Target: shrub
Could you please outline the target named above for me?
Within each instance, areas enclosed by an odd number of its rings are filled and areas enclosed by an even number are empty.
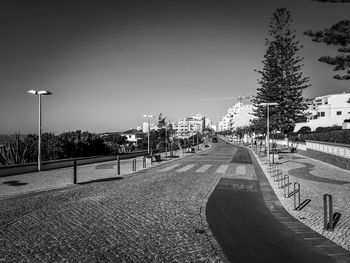
[[[342,130],[338,131],[334,131],[321,133],[310,133],[306,134],[303,136],[303,140],[309,140],[320,141],[336,143],[345,144],[350,144],[350,131],[348,130]]]
[[[299,129],[298,133],[303,134],[311,132],[311,128],[307,126],[303,126],[303,127]]]
[[[342,128],[342,126],[334,125],[335,126],[323,127],[318,127],[315,129],[315,133],[322,133],[334,131],[341,130]]]

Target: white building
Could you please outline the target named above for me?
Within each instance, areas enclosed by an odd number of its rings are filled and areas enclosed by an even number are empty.
[[[186,138],[195,134],[198,132],[202,132],[204,128],[211,128],[211,123],[210,119],[200,114],[196,114],[195,116],[189,117],[182,119],[178,120],[178,122],[173,122],[172,125],[173,129],[176,130],[176,135],[181,138]]]
[[[246,126],[250,124],[250,120],[254,118],[252,114],[253,110],[253,105],[251,104],[244,104],[240,101],[228,109],[226,113],[222,118],[222,119],[218,124],[218,131],[222,131],[236,129],[236,128]]]
[[[305,123],[297,123],[295,129],[296,132],[301,128],[305,126],[310,127],[313,132],[317,127],[327,127],[335,125],[341,126],[344,120],[350,118],[350,93],[344,93],[339,94],[334,94],[323,96],[317,97],[312,100],[307,111],[309,115],[309,120]]]
[[[143,122],[142,126],[142,130],[144,133],[148,133],[148,122]],[[154,123],[150,123],[150,130],[157,130],[157,128],[155,124]]]

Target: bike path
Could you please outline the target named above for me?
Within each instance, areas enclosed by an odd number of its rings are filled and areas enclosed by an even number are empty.
[[[302,263],[317,262],[321,263],[344,262],[335,257],[331,257],[324,251],[315,248],[312,243],[321,237],[310,229],[298,224],[297,220],[288,214],[278,202],[278,200],[253,156],[249,154],[248,150],[240,147],[236,153],[232,161],[233,163],[238,162],[247,164],[252,163],[255,167],[257,180],[253,180],[226,178],[222,178],[219,182],[209,198],[206,209],[206,215],[209,226],[229,261],[242,263],[247,262],[267,262]],[[301,229],[299,236],[286,225],[293,224]],[[312,242],[305,242],[305,235],[309,235]],[[280,214],[280,218],[276,217],[276,213]]]

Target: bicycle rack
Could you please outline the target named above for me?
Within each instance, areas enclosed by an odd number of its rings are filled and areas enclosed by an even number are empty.
[[[271,173],[275,173],[277,169],[277,165],[271,164],[270,165],[268,168],[268,171],[271,175]]]
[[[298,210],[297,209],[300,205],[300,184],[296,182],[294,184],[294,191],[292,192],[295,192],[294,197],[294,210]],[[298,202],[298,207],[297,205]]]
[[[300,184],[296,182],[294,184],[294,190],[287,196],[289,197],[294,196],[294,210],[299,211],[301,211],[307,204],[311,202],[311,199],[307,199],[300,203]]]
[[[284,189],[284,196],[285,198],[289,198],[290,193],[290,189],[289,186],[293,183],[290,183],[290,180],[288,175],[285,175],[284,178],[284,185],[280,188]]]
[[[278,176],[276,180],[278,183],[278,188],[279,188],[281,189],[285,183],[284,184],[285,180],[285,176],[283,176],[282,171]]]
[[[277,182],[277,181],[280,177],[281,175],[282,177],[282,170],[281,169],[277,169],[274,175],[271,176],[274,177],[273,181],[276,182]]]

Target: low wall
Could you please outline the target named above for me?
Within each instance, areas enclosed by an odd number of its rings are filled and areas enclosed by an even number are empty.
[[[299,154],[325,162],[337,166],[341,168],[350,170],[350,145],[346,144],[342,144],[332,143],[317,141],[307,141],[304,143],[298,143],[297,152]],[[275,140],[276,144],[280,146],[287,146],[287,142],[283,140]],[[294,142],[293,145],[297,145]],[[271,142],[272,144],[272,139]]]
[[[332,164],[341,168],[350,170],[350,145],[344,144],[340,144],[324,142],[316,141],[306,141],[306,145],[307,149],[306,156],[325,162]]]
[[[288,141],[284,140],[276,140],[270,139],[270,142],[271,144],[275,142],[278,146],[282,146],[285,147],[290,146],[290,148],[293,144],[294,148],[296,145],[299,152],[299,150],[303,151],[306,151],[306,143],[300,142],[297,143],[289,141],[289,144]]]

